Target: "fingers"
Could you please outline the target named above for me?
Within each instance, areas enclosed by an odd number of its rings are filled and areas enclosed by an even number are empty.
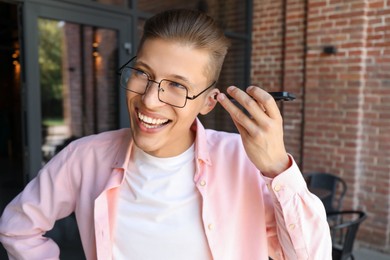
[[[231,101],[229,100],[225,94],[221,93],[217,94],[217,99],[219,102],[225,109],[230,115],[233,121],[240,132],[241,134],[242,126],[246,126],[243,128],[254,127],[254,124],[252,120],[239,108]]]
[[[223,94],[218,94],[217,99],[230,115],[241,134],[244,129],[252,136],[255,136],[259,130],[258,126],[260,126],[264,129],[269,129],[273,124],[271,119],[275,119],[278,121],[282,121],[279,109],[275,101],[271,95],[258,87],[251,86],[247,88],[246,92],[236,87],[231,86],[227,90],[228,94],[235,99],[238,103],[244,107],[246,111],[250,114],[250,118]]]
[[[281,115],[278,107],[274,99],[270,94],[258,87],[252,86],[247,88],[246,92],[236,87],[232,86],[227,89],[228,94],[233,97],[236,101],[244,107],[255,120],[264,120],[267,118],[280,119]]]
[[[228,94],[234,98],[239,104],[241,104],[254,120],[258,122],[261,122],[267,119],[267,117],[265,113],[265,107],[254,98],[242,90],[236,87],[229,87],[227,90]]]
[[[251,86],[247,88],[246,92],[257,101],[257,103],[263,107],[267,115],[271,118],[276,119],[281,118],[280,110],[279,109],[274,98],[267,92],[258,87],[252,86]],[[250,108],[244,107],[249,111]]]

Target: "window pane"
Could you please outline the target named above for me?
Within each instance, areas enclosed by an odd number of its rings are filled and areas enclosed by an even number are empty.
[[[60,21],[44,19],[39,19],[39,54],[41,97],[41,106],[43,137],[42,151],[45,164],[65,143],[72,139],[117,128],[118,122],[117,100],[118,94],[115,71],[117,64],[117,32],[109,29],[105,29]]]

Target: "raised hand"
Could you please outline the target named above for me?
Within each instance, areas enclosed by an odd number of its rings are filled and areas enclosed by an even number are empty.
[[[240,134],[247,154],[250,159],[254,164],[265,176],[273,178],[288,168],[291,164],[290,159],[285,149],[283,137],[283,121],[278,107],[272,96],[265,91],[258,87],[253,86],[247,87],[246,92],[236,87],[232,86],[227,89],[227,93],[246,109],[249,114],[249,116],[239,108],[222,93],[217,94],[217,100],[226,110],[230,115]]]

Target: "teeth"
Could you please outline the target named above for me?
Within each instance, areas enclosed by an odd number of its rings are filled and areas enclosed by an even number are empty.
[[[139,119],[144,123],[146,123],[147,124],[143,124],[148,128],[155,128],[169,121],[168,119],[160,119],[152,118],[142,114],[139,111],[138,115]]]

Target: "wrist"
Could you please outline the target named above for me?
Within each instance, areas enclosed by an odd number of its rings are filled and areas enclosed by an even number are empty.
[[[262,174],[267,177],[272,178],[273,178],[277,176],[285,171],[292,166],[292,160],[288,154],[285,154],[282,159],[278,160],[277,163],[274,163],[271,168],[265,171],[262,171]]]

